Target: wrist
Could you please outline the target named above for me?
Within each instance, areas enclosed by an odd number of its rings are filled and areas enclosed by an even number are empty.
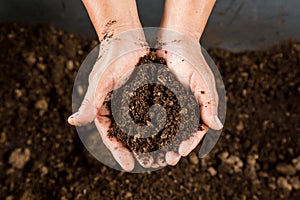
[[[215,2],[215,0],[165,0],[164,14],[161,23],[161,27],[178,32],[194,40],[199,42]]]
[[[142,27],[140,23],[139,22],[135,22],[128,20],[127,21],[119,20],[115,18],[108,18],[99,26],[95,26],[96,31],[100,42],[108,38],[111,38],[116,35],[120,34],[124,32],[136,29],[141,29]]]
[[[182,35],[180,36],[185,37],[195,42],[199,42],[201,37],[202,33],[201,33],[197,30],[189,29],[185,26],[183,26],[176,24],[177,25],[170,23],[172,24],[167,24],[167,23],[165,24],[161,24],[161,28],[162,28],[169,31],[165,31],[168,32],[173,31],[177,33],[174,35]],[[165,32],[164,30],[163,32]]]
[[[136,2],[135,0],[121,0],[123,1],[117,0],[82,0],[87,10],[91,20],[97,33],[99,40],[101,41],[109,36],[112,37],[113,35],[121,33],[128,30],[134,29],[141,28],[141,24],[139,20],[137,9]]]

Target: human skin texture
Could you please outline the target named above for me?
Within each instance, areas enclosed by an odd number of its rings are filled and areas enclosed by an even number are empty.
[[[199,41],[206,26],[207,22],[212,10],[216,0],[165,0],[164,12],[161,23],[161,28],[166,28],[180,33],[191,38],[196,41]]]
[[[102,41],[107,34],[111,33],[116,34],[124,32],[128,30],[137,29],[141,28],[141,24],[139,19],[138,14],[137,8],[135,0],[121,0],[123,1],[117,0],[83,0],[84,4],[99,38],[99,41]]]
[[[122,83],[121,79],[124,74],[133,70],[139,59],[148,53],[149,49],[146,42],[139,19],[135,0],[82,0],[89,14],[99,38],[101,42],[99,57],[89,77],[89,87],[81,106],[77,112],[68,118],[68,122],[73,125],[80,126],[95,121],[96,126],[100,133],[104,143],[112,153],[114,157],[120,165],[126,171],[131,171],[134,167],[134,156],[142,166],[148,168],[150,167],[155,168],[166,164],[160,160],[156,160],[150,157],[146,158],[131,151],[115,138],[109,138],[107,134],[111,121],[108,116],[108,111],[103,105],[106,94],[116,88],[116,84]],[[207,131],[209,127],[215,129],[221,129],[222,125],[217,116],[217,106],[218,99],[215,87],[214,77],[203,57],[200,48],[199,40],[201,36],[215,1],[205,0],[166,0],[163,18],[161,23],[161,27],[175,32],[181,34],[180,38],[174,35],[164,31],[160,31],[158,44],[165,44],[160,46],[161,50],[157,53],[166,60],[167,64],[171,71],[182,84],[193,91],[201,109],[201,117],[206,125],[202,130],[192,134],[190,139],[181,142],[177,153],[172,151],[166,152],[165,159],[166,163],[170,165],[176,165],[181,157],[189,154],[198,144]],[[201,63],[201,71],[197,70],[191,63],[183,62],[181,58],[171,52],[177,52],[195,63]],[[127,37],[122,39],[122,33],[136,29]],[[124,52],[124,56],[115,60],[119,51]],[[105,73],[102,68],[110,63],[109,70]],[[168,42],[170,39],[180,41],[175,44]],[[130,53],[125,54],[131,50],[134,50]],[[102,75],[101,81],[98,77]]]
[[[117,0],[82,0],[85,5],[99,38],[100,43],[100,50],[97,62],[89,76],[89,87],[84,99],[78,111],[68,118],[68,122],[72,125],[81,126],[94,121],[99,132],[103,142],[110,151],[115,159],[125,171],[131,171],[134,167],[134,158],[132,152],[114,137],[108,137],[107,133],[111,123],[108,111],[103,104],[106,94],[113,90],[123,79],[124,74],[133,70],[139,59],[148,53],[149,49],[146,43],[143,31],[138,16],[136,4],[135,0],[125,0],[121,1]],[[129,31],[125,38],[119,35],[127,31]],[[99,79],[100,75],[103,78]]]
[[[177,164],[181,156],[187,156],[199,143],[207,131],[208,127],[217,130],[221,129],[223,126],[217,115],[218,99],[213,73],[207,64],[201,52],[201,48],[199,42],[211,12],[215,3],[215,0],[165,0],[164,14],[161,23],[161,28],[164,28],[159,34],[159,38],[160,50],[158,54],[165,59],[170,70],[184,86],[192,90],[200,107],[201,117],[206,126],[204,126],[205,131],[201,131],[191,134],[190,139],[181,143],[179,147],[179,152],[166,152],[166,160],[168,164],[173,165]],[[170,34],[173,30],[177,34]],[[187,59],[191,62],[188,62],[184,59]]]

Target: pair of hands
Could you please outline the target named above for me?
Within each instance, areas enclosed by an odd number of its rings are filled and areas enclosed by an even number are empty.
[[[69,117],[68,122],[72,125],[81,126],[94,121],[104,143],[111,152],[115,159],[125,171],[131,171],[134,167],[134,158],[136,158],[140,165],[146,168],[155,168],[167,165],[176,165],[182,156],[187,156],[199,143],[209,128],[217,130],[222,129],[222,124],[217,116],[218,102],[218,95],[216,89],[214,76],[210,68],[207,64],[201,52],[201,48],[199,42],[177,34],[173,34],[163,30],[160,32],[157,52],[159,56],[165,59],[170,70],[182,85],[193,92],[200,107],[200,117],[204,123],[203,130],[192,133],[189,139],[181,142],[178,148],[178,153],[169,151],[156,157],[156,161],[152,156],[147,156],[139,155],[126,148],[122,142],[118,142],[116,138],[107,136],[111,121],[109,117],[109,111],[103,104],[105,98],[109,92],[119,87],[126,82],[126,79],[134,69],[140,58],[150,52],[142,29],[132,31],[114,36],[103,41],[100,46],[99,57],[89,76],[89,86],[87,92],[78,112]]]

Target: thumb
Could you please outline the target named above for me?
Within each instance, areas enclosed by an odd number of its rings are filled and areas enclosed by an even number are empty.
[[[215,130],[219,130],[223,128],[223,125],[218,116],[218,97],[217,93],[214,88],[213,90],[215,91],[211,91],[199,88],[194,91],[195,98],[200,106],[200,115],[202,120],[208,127],[213,129]]]
[[[197,101],[200,106],[200,115],[202,120],[208,127],[213,129],[215,130],[219,130],[223,128],[223,125],[218,116],[218,103],[219,99],[217,91],[215,87],[215,83],[214,79],[210,79],[210,81],[208,81],[204,79],[200,76],[198,75],[192,76],[190,85],[193,92]]]
[[[68,118],[68,123],[72,125],[78,126],[82,126],[87,124],[93,121],[96,117],[97,111],[96,107],[94,103],[94,95],[93,95],[95,90],[94,89],[93,84],[89,86],[86,94],[83,101],[82,102],[80,107],[79,110]]]

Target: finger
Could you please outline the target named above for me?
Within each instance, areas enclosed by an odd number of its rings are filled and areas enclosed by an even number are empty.
[[[205,124],[209,127],[215,130],[219,130],[223,128],[223,125],[219,118],[217,114],[217,111],[218,107],[215,99],[213,98],[209,100],[207,99],[200,100],[198,101],[200,106],[200,115],[203,122]]]
[[[134,155],[140,165],[145,168],[151,168],[154,163],[154,160],[152,155],[148,154],[139,154],[135,152],[133,152]]]
[[[202,130],[200,130],[195,133],[187,140],[181,142],[179,146],[179,150],[178,151],[181,156],[187,156],[192,150],[196,148],[196,147],[200,142],[208,130],[207,126],[202,126]]]
[[[101,117],[94,120],[97,128],[103,141],[103,142],[110,151],[115,159],[119,164],[125,171],[132,171],[134,167],[134,159],[131,152],[127,149],[123,143],[118,141],[115,137],[109,137],[107,136],[107,132],[109,128],[111,122],[109,118],[105,117]]]
[[[194,93],[195,97],[197,101],[200,106],[200,115],[203,122],[209,127],[215,130],[220,130],[223,126],[223,125],[218,116],[218,95],[215,86],[215,81],[211,79],[209,83],[202,79],[200,75],[196,75],[196,71],[192,76],[190,82],[191,88]]]
[[[172,165],[172,166],[176,165],[179,161],[181,157],[180,154],[178,154],[172,151],[168,151],[166,154],[166,161],[168,165]]]
[[[160,152],[160,154],[159,152],[156,159],[156,163],[161,167],[165,167],[167,164],[165,157],[165,153]]]
[[[72,125],[79,126],[85,125],[91,122],[95,119],[97,112],[96,108],[94,104],[94,99],[93,94],[95,90],[94,89],[94,84],[90,83],[90,84],[87,91],[83,101],[78,111],[78,112],[75,113],[68,118],[68,123]]]
[[[79,126],[86,125],[86,124],[91,122],[96,118],[97,112],[97,107],[101,109],[104,101],[105,99],[106,94],[113,90],[115,83],[116,82],[114,77],[115,73],[112,72],[111,73],[109,69],[108,71],[104,73],[103,78],[100,80],[96,79],[100,77],[93,77],[90,81],[89,85],[88,90],[81,105],[79,109],[76,113],[72,115],[68,118],[68,122],[72,125]],[[97,82],[100,81],[99,83]],[[94,101],[97,100],[96,102]]]

